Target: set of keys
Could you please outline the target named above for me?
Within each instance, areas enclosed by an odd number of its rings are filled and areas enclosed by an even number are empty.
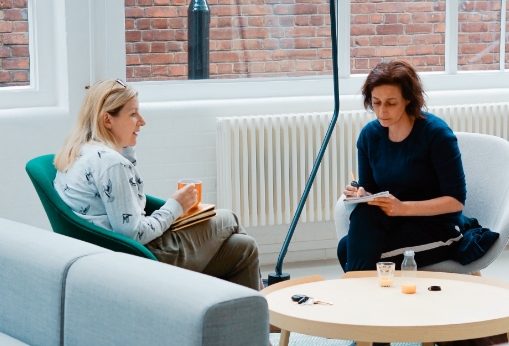
[[[307,305],[320,304],[329,305],[333,305],[333,303],[314,299],[314,298],[304,295],[293,295],[291,298],[291,299],[299,304]]]

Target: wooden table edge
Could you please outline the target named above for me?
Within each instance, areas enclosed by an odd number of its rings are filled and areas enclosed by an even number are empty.
[[[292,317],[269,310],[270,323],[282,329],[280,345],[288,345],[290,332],[294,332],[321,337],[348,340],[354,340],[363,345],[368,345],[374,342],[417,342],[428,343],[470,339],[497,335],[506,333],[509,340],[509,316],[501,318],[463,324],[455,324],[431,326],[381,326],[369,327],[356,325],[331,323]],[[478,283],[497,287],[509,290],[509,282],[476,276],[452,273],[418,271],[417,277],[428,278],[436,278]],[[271,285],[261,292],[266,296],[280,289],[294,285],[325,280],[317,275],[281,283],[271,289]],[[364,272],[350,272],[344,275],[342,279],[373,277],[377,275],[376,271],[366,271]],[[393,337],[389,340],[375,338],[381,329],[386,333],[389,328]],[[434,328],[437,333],[447,335],[437,340],[437,336],[430,336],[426,330],[430,328]],[[405,336],[408,332],[412,337]],[[459,328],[462,334],[458,334]],[[399,271],[396,276],[400,275]]]

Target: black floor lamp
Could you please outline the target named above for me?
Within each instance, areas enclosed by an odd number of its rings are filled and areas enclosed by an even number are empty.
[[[312,169],[310,176],[307,182],[303,193],[292,221],[288,232],[279,255],[277,263],[275,268],[275,272],[268,275],[268,283],[269,285],[290,279],[290,274],[282,272],[282,266],[283,260],[287,253],[288,247],[294,232],[298,221],[319,167],[337,120],[340,106],[338,78],[338,65],[337,42],[337,32],[336,15],[335,0],[330,0],[331,35],[332,41],[333,85],[334,83],[334,111],[333,116]]]

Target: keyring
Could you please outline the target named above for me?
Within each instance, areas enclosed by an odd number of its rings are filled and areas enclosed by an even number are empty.
[[[441,287],[439,286],[431,286],[427,289],[430,291],[441,291]]]

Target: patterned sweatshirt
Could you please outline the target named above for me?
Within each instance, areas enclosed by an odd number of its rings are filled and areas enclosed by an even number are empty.
[[[183,211],[179,203],[175,200],[170,198],[160,209],[153,212],[151,216],[146,216],[145,211],[146,198],[143,192],[143,182],[136,167],[135,151],[133,147],[124,148],[121,154],[105,145],[97,142],[90,142],[83,146],[80,156],[66,173],[58,171],[54,182],[54,186],[57,192],[66,204],[80,217],[96,225],[118,233],[135,240],[142,244],[146,244],[161,235],[167,230],[173,221],[182,215]]]

